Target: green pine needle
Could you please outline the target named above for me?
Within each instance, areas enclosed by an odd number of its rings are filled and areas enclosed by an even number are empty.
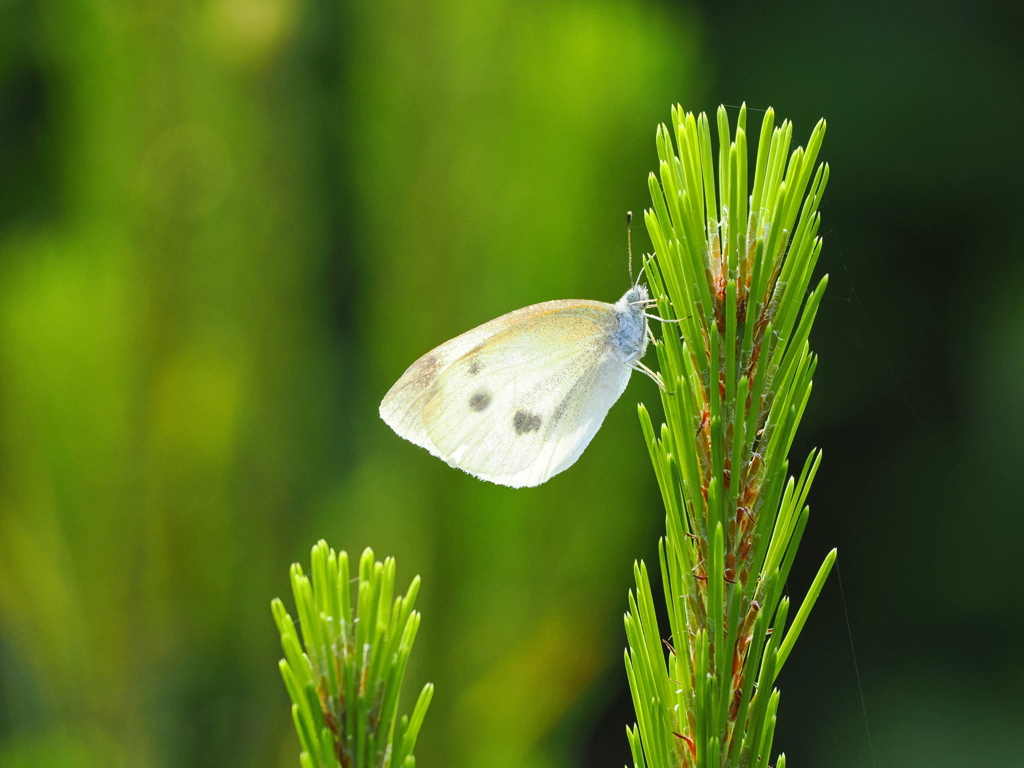
[[[433,693],[431,683],[424,686],[410,716],[398,717],[399,696],[408,660],[421,617],[413,608],[421,581],[415,576],[405,596],[394,597],[395,560],[375,561],[373,551],[367,547],[359,561],[355,607],[352,603],[347,552],[336,553],[322,540],[311,550],[311,581],[297,562],[290,567],[291,581],[302,637],[280,599],[273,599],[271,607],[281,638],[284,657],[278,666],[292,702],[292,714],[301,746],[300,763],[303,768],[414,768],[414,746]]]
[[[817,359],[807,341],[828,278],[810,284],[821,246],[818,207],[828,179],[828,164],[815,165],[826,127],[820,120],[804,147],[791,151],[792,127],[788,120],[776,127],[773,110],[767,110],[759,133],[753,181],[749,184],[745,105],[733,130],[724,107],[717,112],[718,152],[713,152],[708,117],[673,108],[671,128],[662,124],[656,134],[660,168],[648,180],[654,206],[644,216],[656,252],[644,262],[660,317],[679,321],[666,326],[656,345],[662,380],[665,423],[657,430],[643,404],[638,412],[666,510],[666,534],[658,549],[671,636],[663,643],[646,566],[639,562],[625,620],[628,644],[625,660],[638,723],[627,731],[636,768],[726,768],[769,765],[779,694],[772,686],[803,627],[834,562],[836,551],[830,552],[784,637],[790,601],[781,593],[808,519],[807,497],[820,461],[820,451],[812,451],[797,478],[789,476],[788,453],[809,397]]]

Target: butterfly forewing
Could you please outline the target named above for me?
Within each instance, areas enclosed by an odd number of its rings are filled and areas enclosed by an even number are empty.
[[[516,487],[537,485],[574,463],[598,429],[607,412],[625,388],[631,371],[615,352],[609,340],[617,322],[609,303],[568,300],[549,302],[508,314],[442,345],[415,363],[384,398],[380,414],[399,434],[462,469],[486,480]]]
[[[423,408],[439,376],[454,362],[481,344],[496,332],[496,326],[507,317],[526,311],[520,310],[484,324],[446,342],[415,361],[391,388],[382,400],[379,410],[382,419],[400,436],[440,457],[444,458],[433,446],[428,437],[422,416]]]

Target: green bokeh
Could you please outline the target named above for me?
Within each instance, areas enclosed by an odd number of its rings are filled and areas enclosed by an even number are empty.
[[[597,678],[619,664],[621,609],[633,559],[653,542],[659,518],[632,407],[619,408],[576,471],[538,490],[514,492],[458,474],[395,436],[376,418],[376,403],[407,364],[443,339],[519,305],[559,297],[617,298],[628,286],[623,213],[641,207],[653,127],[670,101],[691,94],[698,39],[684,15],[641,5],[453,2],[338,5],[277,0],[150,4],[144,8],[76,1],[40,6],[17,4],[0,11],[19,27],[6,70],[11,88],[34,89],[39,106],[11,107],[31,158],[10,147],[7,200],[21,184],[36,207],[8,205],[0,280],[3,408],[2,629],[5,703],[0,763],[160,766],[294,765],[297,750],[280,681],[268,600],[287,591],[286,567],[320,537],[357,554],[366,544],[398,558],[400,580],[422,573],[424,623],[410,678],[439,687],[418,754],[422,765],[542,765],[562,763],[581,735],[556,728],[571,711],[608,701]]]
[[[822,269],[834,275],[811,342],[822,359],[797,455],[818,444],[826,450],[792,594],[801,594],[825,551],[837,545],[879,766],[1009,765],[1021,751],[1021,667],[1019,444],[1024,415],[1021,147],[1024,71],[1013,19],[963,2],[944,3],[921,17],[898,7],[793,1],[776,6],[564,0],[545,2],[274,0],[0,0],[0,766],[295,766],[298,750],[276,664],[280,652],[268,602],[288,593],[287,568],[323,536],[333,547],[396,556],[399,588],[421,573],[423,621],[410,668],[408,698],[428,680],[438,686],[416,751],[420,766],[537,768],[582,764],[621,766],[627,757],[622,617],[635,557],[651,558],[662,517],[633,404],[657,400],[651,382],[636,378],[578,465],[537,489],[511,490],[477,482],[396,437],[376,416],[377,402],[410,362],[439,342],[510,309],[553,298],[617,299],[627,286],[623,213],[648,206],[646,175],[655,166],[654,128],[675,101],[698,111],[746,101],[794,119],[801,143],[819,116],[830,122],[823,155],[834,171],[824,206]],[[865,765],[870,760],[839,590],[830,584],[785,671],[777,743],[796,765]]]

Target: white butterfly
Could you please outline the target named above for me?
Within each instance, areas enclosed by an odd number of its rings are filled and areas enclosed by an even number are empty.
[[[386,395],[380,405],[380,416],[397,434],[477,478],[512,487],[537,486],[575,463],[598,430],[611,406],[620,398],[634,368],[658,379],[640,360],[648,347],[647,307],[651,302],[646,286],[636,284],[615,304],[584,300],[556,300],[529,306],[496,318],[437,347],[412,364]]]

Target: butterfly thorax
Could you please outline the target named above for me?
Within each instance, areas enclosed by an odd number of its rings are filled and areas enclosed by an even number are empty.
[[[639,284],[630,289],[614,306],[614,312],[619,326],[610,339],[621,354],[624,363],[630,363],[643,357],[648,343],[647,332],[647,322],[644,303],[649,297],[648,288]]]

